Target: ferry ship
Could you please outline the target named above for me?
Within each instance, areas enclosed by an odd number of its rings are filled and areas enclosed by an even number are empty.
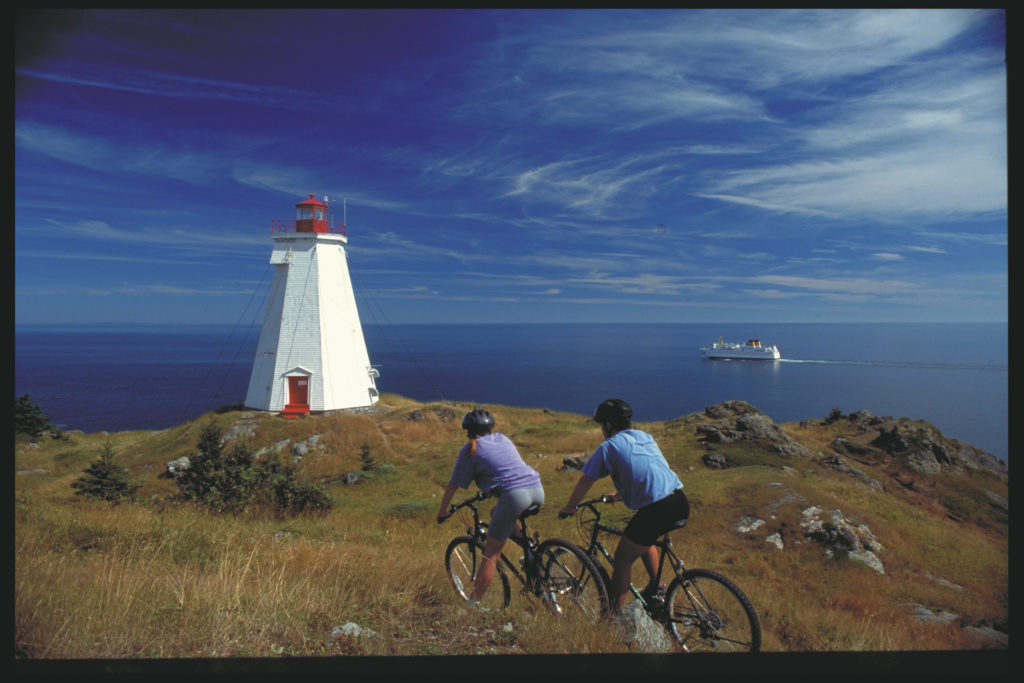
[[[702,352],[708,359],[740,359],[763,360],[777,360],[781,358],[780,350],[774,345],[762,345],[760,340],[754,339],[749,340],[742,344],[726,342],[721,338],[709,347],[700,348]]]

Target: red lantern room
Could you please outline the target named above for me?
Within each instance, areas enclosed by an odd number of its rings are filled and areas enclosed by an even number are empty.
[[[325,233],[329,231],[326,216],[327,205],[315,199],[314,195],[310,194],[308,199],[296,205],[296,232],[306,232]]]
[[[296,205],[296,221],[272,220],[271,224],[272,232],[279,233],[329,233],[343,235],[347,233],[343,222],[332,221],[327,218],[328,212],[327,197],[324,202],[317,201],[314,195],[310,193],[309,198]]]

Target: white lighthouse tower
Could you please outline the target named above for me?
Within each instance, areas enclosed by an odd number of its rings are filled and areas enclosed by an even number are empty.
[[[311,193],[308,199],[296,204],[296,221],[272,221],[273,250],[269,261],[275,268],[265,318],[258,344],[245,402],[249,408],[278,412],[287,416],[369,406],[377,402],[378,392],[375,385],[376,369],[371,367],[363,335],[347,265],[345,225],[326,219],[327,204],[317,201]]]

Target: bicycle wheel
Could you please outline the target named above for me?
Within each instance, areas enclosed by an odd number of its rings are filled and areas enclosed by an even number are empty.
[[[666,605],[669,631],[684,648],[691,652],[721,652],[760,651],[761,631],[757,615],[750,601],[732,581],[714,571],[702,569],[686,570],[679,578],[674,579],[667,592]]]
[[[609,603],[607,589],[591,559],[584,551],[570,542],[559,539],[548,539],[539,545],[535,560],[535,569],[540,585],[542,599],[552,612],[562,615],[572,612],[581,613],[596,620],[608,609]]]
[[[483,559],[483,546],[479,544],[470,536],[460,536],[451,541],[447,548],[445,556],[445,564],[448,577],[458,596],[467,601],[471,596],[477,571]],[[503,609],[509,605],[511,597],[510,585],[504,569],[499,562],[493,580],[480,602],[481,606],[490,609]]]

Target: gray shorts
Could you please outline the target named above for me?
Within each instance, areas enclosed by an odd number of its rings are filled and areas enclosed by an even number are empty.
[[[509,538],[521,513],[532,504],[544,504],[544,491],[542,487],[537,488],[519,489],[508,491],[503,491],[500,495],[497,503],[492,511],[488,529],[488,538],[504,542]]]

